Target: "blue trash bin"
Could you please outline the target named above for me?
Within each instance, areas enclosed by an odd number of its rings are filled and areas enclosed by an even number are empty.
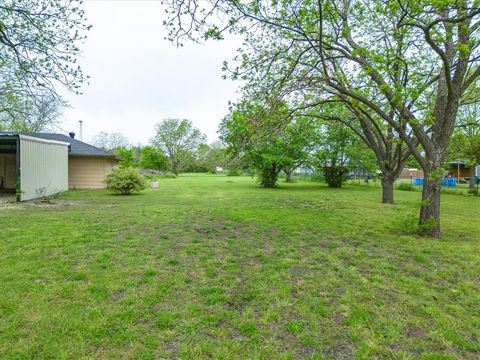
[[[423,186],[424,182],[424,179],[422,178],[413,178],[412,180],[412,184],[416,186]]]
[[[455,187],[457,184],[457,179],[453,178],[444,178],[441,184],[442,186],[451,187]]]

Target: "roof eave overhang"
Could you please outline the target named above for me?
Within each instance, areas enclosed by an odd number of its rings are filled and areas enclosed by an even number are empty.
[[[18,136],[20,140],[26,140],[39,143],[53,144],[57,145],[70,146],[70,143],[60,141],[56,140],[50,140],[36,137],[19,134]]]
[[[69,153],[69,156],[73,157],[77,157],[94,158],[107,158],[111,159],[122,160],[122,158],[115,155],[90,155],[73,153]]]
[[[19,135],[17,134],[1,134],[0,136],[0,140],[7,140],[18,139],[19,137]]]

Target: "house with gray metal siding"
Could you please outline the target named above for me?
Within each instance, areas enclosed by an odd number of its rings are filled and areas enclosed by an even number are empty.
[[[73,189],[92,188],[104,188],[106,176],[118,163],[119,159],[116,155],[75,139],[73,133],[68,136],[60,134],[36,133],[0,132],[0,192],[16,192],[19,200],[23,201],[38,198]]]
[[[19,200],[23,201],[51,195],[68,190],[68,151],[69,143],[53,140],[47,140],[22,134],[0,134],[0,181],[2,188],[7,190],[13,188],[17,194]]]

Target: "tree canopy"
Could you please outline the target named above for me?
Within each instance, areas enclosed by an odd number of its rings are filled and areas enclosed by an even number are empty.
[[[186,119],[181,120],[179,119],[170,118],[164,120],[155,126],[155,135],[151,141],[153,145],[162,149],[168,157],[173,172],[177,174],[182,157],[187,153],[195,152],[200,144],[206,143],[206,136],[193,126],[191,122]]]
[[[284,2],[232,1],[170,0],[170,19],[167,23],[172,40],[207,38],[221,39],[224,31],[231,31],[245,35],[245,43],[232,70],[232,77],[247,80],[247,88],[257,89],[259,84],[270,92],[294,102],[320,104],[333,98],[344,100],[355,112],[359,112],[375,126],[387,127],[397,142],[402,141],[423,169],[425,176],[419,222],[419,231],[434,236],[440,236],[440,186],[443,164],[459,107],[480,75],[479,56],[480,7],[477,1],[433,1],[393,0],[343,1],[325,0],[314,2],[299,0]],[[402,159],[408,158],[408,153],[402,153]]]
[[[62,100],[51,95],[45,95],[43,96],[38,96],[35,101],[29,98],[11,98],[10,101],[17,101],[14,105],[14,111],[8,111],[0,112],[0,123],[5,128],[9,130],[29,132],[40,132],[51,131],[54,126],[60,121],[60,117],[65,103]]]
[[[290,119],[290,112],[287,106],[282,102],[271,102],[259,103],[244,101],[233,107],[231,113],[222,120],[219,131],[222,140],[227,146],[227,152],[236,157],[241,156],[246,163],[255,168],[258,174],[261,187],[276,187],[279,173],[283,170],[290,174],[309,157],[309,149],[312,145],[312,140],[315,134],[314,120],[304,117],[299,117],[295,119]]]
[[[144,146],[140,152],[140,162],[139,164],[141,168],[160,171],[167,170],[168,166],[168,159],[163,151],[159,148],[151,146]]]
[[[110,151],[117,151],[121,149],[126,149],[131,147],[131,146],[127,138],[123,134],[119,133],[112,133],[100,132],[99,134],[95,135],[91,141],[91,144],[102,149]]]
[[[81,86],[87,79],[77,63],[77,58],[80,53],[80,47],[85,38],[85,34],[89,27],[86,23],[85,14],[81,7],[83,1],[65,0],[55,0],[23,1],[7,0],[0,5],[0,74],[0,112],[15,116],[19,114],[25,117],[25,108],[24,103],[28,102],[30,107],[38,107],[38,111],[42,111],[46,98],[50,102],[60,99],[58,91],[61,86],[73,91],[78,92]]]

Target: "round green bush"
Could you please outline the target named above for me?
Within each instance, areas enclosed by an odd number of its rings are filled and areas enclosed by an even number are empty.
[[[413,191],[415,190],[412,184],[407,182],[401,182],[397,187],[398,190],[405,191]]]
[[[239,176],[241,175],[241,171],[239,169],[233,168],[234,169],[230,169],[227,173],[226,176]]]
[[[324,177],[329,187],[334,188],[340,188],[346,180],[347,173],[348,173],[347,169],[343,166],[339,165],[334,165],[336,166],[323,166],[323,169],[322,167]]]
[[[116,193],[124,195],[129,195],[135,192],[140,192],[146,188],[146,183],[145,178],[134,169],[132,168],[117,168],[113,169],[111,173],[107,175],[106,183],[108,189]]]

